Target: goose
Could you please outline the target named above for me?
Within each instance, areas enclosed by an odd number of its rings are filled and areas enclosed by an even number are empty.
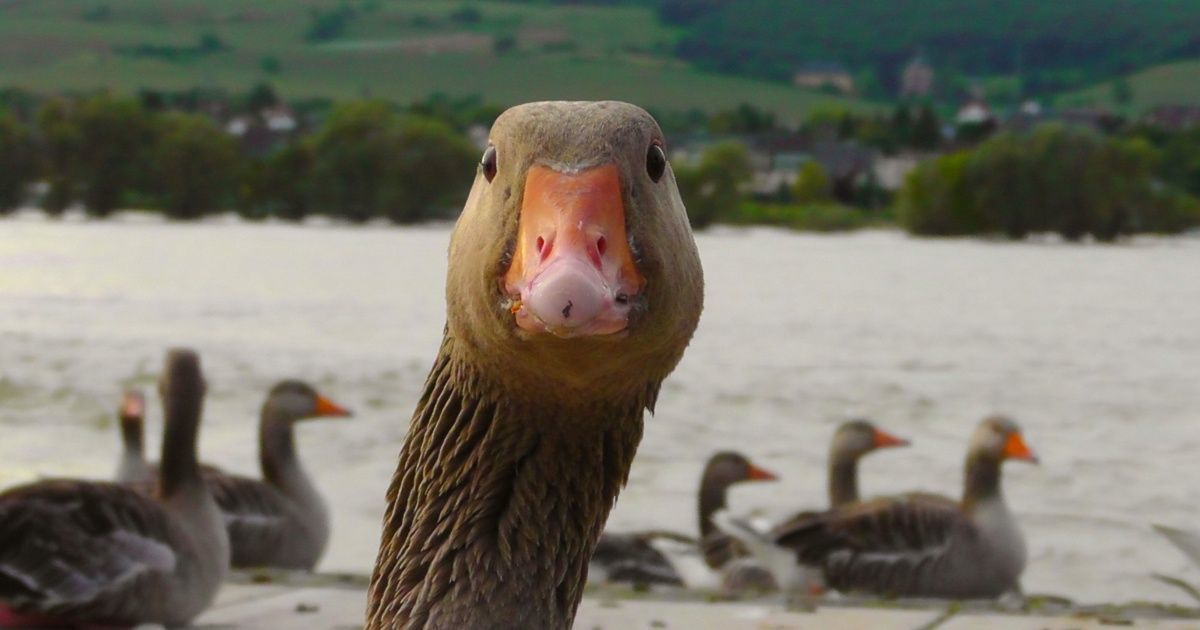
[[[679,543],[703,550],[706,564],[711,568],[718,569],[737,553],[735,540],[718,540],[721,533],[712,526],[711,515],[726,506],[726,496],[729,488],[737,483],[776,480],[776,474],[754,464],[743,454],[731,451],[723,451],[710,456],[701,476],[698,494],[699,529],[701,537],[707,544],[703,545],[688,536],[660,531],[602,534],[592,558],[592,571],[603,574],[601,580],[609,582],[631,582],[635,584],[661,584],[683,586],[684,580],[672,561],[654,545],[658,541]]]
[[[702,307],[703,281],[699,256],[663,145],[663,134],[652,117],[636,105],[608,102],[538,102],[510,108],[495,121],[469,196],[451,237],[446,289],[447,320],[441,345],[412,418],[387,497],[381,542],[368,596],[367,628],[570,628],[582,594],[589,559],[641,439],[644,413],[654,409],[661,383],[681,358],[698,323]]]
[[[912,494],[845,504],[822,513],[802,515],[774,530],[777,544],[792,549],[801,563],[820,568],[826,584],[832,589],[896,597],[923,597],[957,599],[994,598],[1019,589],[1018,581],[1027,561],[1023,534],[1005,502],[1001,488],[1001,466],[1006,459],[1037,463],[1037,458],[1025,442],[1019,426],[1009,418],[994,416],[983,420],[972,435],[966,459],[964,490],[960,501],[929,494]]]
[[[721,589],[728,594],[775,590],[779,588],[817,593],[823,589],[820,578],[810,570],[797,566],[794,555],[774,544],[774,531],[757,528],[745,519],[733,516],[724,509],[711,514],[712,523],[727,538],[736,540],[742,556],[748,554],[754,557],[726,570]],[[830,442],[827,469],[827,490],[829,507],[834,508],[859,501],[858,464],[862,457],[879,450],[907,446],[909,441],[882,430],[868,419],[852,419],[839,424]],[[810,511],[799,513],[783,522],[788,523],[814,513]]]
[[[330,520],[326,503],[303,467],[296,452],[293,428],[296,423],[310,418],[343,418],[353,415],[350,411],[320,394],[309,384],[296,380],[284,380],[275,385],[269,392],[262,408],[259,426],[259,453],[263,480],[228,473],[214,466],[202,465],[202,476],[224,516],[231,545],[231,567],[236,568],[264,567],[312,571],[326,550],[330,535]],[[152,491],[152,486],[144,484],[136,466],[126,466],[125,461],[134,458],[128,445],[122,457],[122,473],[117,480],[140,485],[143,491]],[[139,415],[137,423],[122,423],[123,430],[140,441],[141,419]],[[144,469],[154,475],[158,467],[142,460]]]
[[[201,478],[195,449],[205,387],[197,354],[187,349],[170,350],[160,386],[166,416],[158,494],[154,499],[118,483],[61,479],[40,481],[0,493],[0,627],[161,624],[183,626],[211,604],[228,569],[230,548],[220,513]]]
[[[119,481],[153,482],[158,472],[148,464],[144,452],[144,426],[145,400],[141,391],[134,389],[128,389],[124,392],[118,412],[119,426],[122,442],[122,452],[119,460],[115,478]]]

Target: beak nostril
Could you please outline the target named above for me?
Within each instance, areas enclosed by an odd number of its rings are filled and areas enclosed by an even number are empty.
[[[599,255],[603,256],[606,251],[607,242],[604,236],[601,236],[597,239],[596,244],[597,250]]]
[[[547,253],[545,246],[546,242],[544,237],[539,236],[536,240],[536,248],[538,252],[539,258],[544,260]]]

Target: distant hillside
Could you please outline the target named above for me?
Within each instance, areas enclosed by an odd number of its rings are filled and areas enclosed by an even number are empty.
[[[786,80],[801,63],[840,63],[869,83],[866,90],[894,94],[900,67],[918,51],[945,75],[981,77],[1019,74],[1025,94],[1045,94],[1084,86],[1159,63],[1200,56],[1200,2],[1191,0],[738,0],[660,0],[663,17],[687,28],[677,48],[680,56],[706,69]]]
[[[749,102],[778,114],[783,120],[798,119],[811,107],[826,105],[860,107],[860,102],[758,79],[716,74],[701,70],[672,56],[682,29],[660,25],[653,3],[648,6],[557,6],[497,2],[381,1],[336,2],[252,0],[0,0],[0,87],[18,87],[47,92],[109,88],[128,94],[143,89],[223,88],[241,92],[260,81],[268,81],[286,98],[323,97],[341,99],[371,96],[409,103],[439,93],[455,96],[479,94],[488,102],[503,104],[539,99],[626,99],[652,108],[718,110]]]
[[[1117,80],[1107,81],[1084,89],[1063,94],[1057,99],[1057,103],[1064,106],[1078,106],[1099,105],[1132,115],[1138,115],[1158,105],[1200,104],[1200,60],[1190,60],[1160,65],[1136,72]],[[1122,91],[1127,95],[1121,99]]]

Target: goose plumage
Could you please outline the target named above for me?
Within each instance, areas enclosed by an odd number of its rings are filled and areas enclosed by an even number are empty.
[[[451,238],[446,292],[447,320],[442,343],[413,416],[388,495],[382,538],[368,599],[367,628],[570,628],[583,590],[589,560],[640,441],[644,411],[653,411],[661,383],[679,361],[700,318],[703,282],[699,258],[664,150],[662,133],[651,116],[636,106],[615,102],[545,102],[512,107],[495,121],[470,194]]]
[[[146,622],[183,626],[213,601],[229,564],[229,547],[220,512],[201,479],[196,454],[196,439],[205,387],[196,353],[182,349],[169,352],[161,386],[167,425],[162,450],[167,465],[160,470],[157,495],[151,498],[123,484],[63,479],[37,482],[0,493],[0,624],[8,627],[85,625],[90,624],[129,625]]]

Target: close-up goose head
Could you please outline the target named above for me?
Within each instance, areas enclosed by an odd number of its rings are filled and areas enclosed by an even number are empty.
[[[636,106],[615,102],[543,102],[513,107],[497,119],[451,243],[447,290],[449,333],[469,344],[476,356],[506,379],[544,381],[549,374],[571,389],[627,387],[632,382],[658,382],[675,365],[697,324],[702,300],[701,268],[686,216],[665,151],[662,131],[650,115]]]

